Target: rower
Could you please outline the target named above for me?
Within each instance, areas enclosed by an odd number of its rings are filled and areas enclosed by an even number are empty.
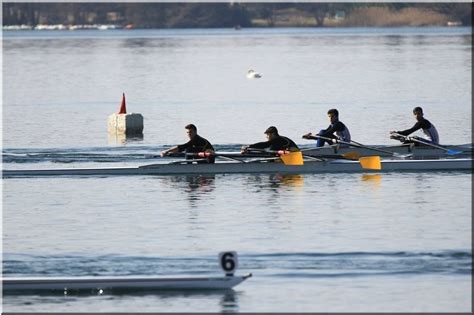
[[[289,151],[296,152],[300,151],[298,147],[295,142],[288,138],[283,136],[279,135],[277,128],[275,126],[271,126],[266,129],[264,133],[268,139],[267,141],[255,143],[247,146],[242,146],[241,153],[246,153],[252,149],[268,149],[272,151],[286,150]]]
[[[426,137],[426,139],[419,138],[426,142],[434,144],[439,144],[439,136],[437,131],[434,125],[429,121],[423,117],[423,111],[421,107],[415,107],[413,110],[413,115],[417,121],[412,128],[401,131],[390,131],[390,138],[398,140],[404,143],[415,143],[416,146],[419,142],[415,141],[411,141],[411,140],[405,137],[401,137],[393,134],[396,133],[405,136],[407,136],[421,128]]]
[[[160,154],[162,158],[170,153],[183,152],[189,153],[208,152],[213,153],[214,149],[210,142],[197,134],[197,127],[193,124],[189,124],[185,126],[185,127],[189,140],[187,143],[179,145],[173,147],[163,151]],[[206,159],[202,161],[198,161],[197,163],[215,163],[215,157],[211,155],[206,158]],[[190,155],[187,159],[193,159]]]
[[[330,123],[328,128],[321,130],[317,135],[322,137],[335,139],[333,141],[321,138],[317,138],[316,147],[322,147],[326,143],[331,146],[333,143],[337,143],[337,140],[341,140],[345,142],[351,142],[351,136],[349,131],[345,124],[339,121],[339,113],[337,109],[330,109],[327,113]],[[315,139],[311,132],[301,136],[305,139]]]

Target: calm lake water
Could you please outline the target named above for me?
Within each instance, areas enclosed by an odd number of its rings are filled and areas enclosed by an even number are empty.
[[[172,176],[3,179],[3,276],[221,275],[216,256],[222,250],[236,250],[239,254],[239,273],[253,272],[253,278],[226,292],[131,292],[126,294],[4,295],[3,311],[122,312],[472,312],[472,174],[464,172],[435,172],[429,173],[260,175]],[[427,118],[437,126],[442,144],[472,143],[472,41],[470,28],[387,28],[297,29],[78,31],[33,31],[3,32],[3,168],[23,168],[118,165],[155,163],[158,151],[186,140],[184,125],[195,122],[201,135],[209,139],[218,150],[235,151],[243,144],[264,140],[263,131],[271,124],[303,147],[314,145],[300,136],[327,127],[326,111],[335,106],[356,141],[368,144],[394,144],[387,132],[413,126],[412,107],[423,106]],[[107,135],[107,117],[119,109],[122,93],[126,93],[128,111],[144,115],[144,139],[121,139]],[[250,67],[263,74],[262,80],[248,80],[245,75]]]

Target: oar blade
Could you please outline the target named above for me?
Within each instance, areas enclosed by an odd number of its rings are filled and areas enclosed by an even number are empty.
[[[285,165],[302,165],[304,164],[303,160],[303,156],[301,152],[291,152],[287,154],[280,155],[280,159],[282,160]]]
[[[461,152],[463,151],[452,150],[448,149],[447,152],[448,155],[455,155],[463,153]]]
[[[365,169],[377,170],[381,170],[382,169],[380,156],[365,156],[367,157],[363,157],[359,158],[360,165]]]
[[[343,157],[347,159],[349,159],[356,160],[360,158],[360,154],[358,152],[352,151],[350,152],[349,152],[342,154],[342,158]]]

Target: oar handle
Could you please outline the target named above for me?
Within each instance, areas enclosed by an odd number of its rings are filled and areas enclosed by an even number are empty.
[[[211,152],[176,152],[172,153],[169,153],[165,155],[168,157],[194,157],[205,158],[213,156],[215,156],[215,153]]]
[[[336,138],[332,138],[316,135],[305,135],[301,138],[311,140],[315,140],[322,139],[337,142],[341,142]]]
[[[205,158],[213,156],[215,156],[217,155],[213,152],[198,152],[196,155],[196,156],[201,158]]]
[[[346,142],[337,138],[323,137],[325,136],[316,135],[308,136],[306,135],[302,137],[305,139],[311,139],[316,140],[321,139],[331,141],[338,143],[346,144],[348,145],[352,145],[348,142]]]
[[[390,134],[396,136],[406,139],[407,139],[407,140],[412,138],[412,137],[405,135],[395,132],[391,132]]]

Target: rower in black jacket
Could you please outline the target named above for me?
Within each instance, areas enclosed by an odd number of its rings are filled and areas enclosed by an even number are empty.
[[[264,133],[267,137],[267,141],[255,143],[247,146],[243,146],[241,150],[242,153],[245,153],[249,151],[249,149],[255,148],[256,149],[268,149],[272,151],[285,150],[295,152],[299,151],[299,149],[295,142],[288,138],[283,136],[279,135],[277,128],[273,126],[268,127]]]
[[[316,138],[317,139],[316,147],[322,147],[326,143],[330,145],[337,142],[337,140],[341,140],[347,142],[351,142],[351,136],[349,130],[344,123],[339,120],[339,114],[337,109],[330,109],[327,113],[330,123],[328,128],[321,130],[317,135],[322,137],[334,139],[335,140],[331,141],[326,139]],[[308,139],[315,139],[311,132],[302,136],[303,138]]]
[[[189,140],[187,143],[175,146],[163,151],[159,154],[163,157],[170,153],[181,152],[191,153],[208,152],[214,152],[214,149],[210,142],[197,134],[197,129],[194,124],[190,124],[185,126]],[[209,156],[206,161],[200,161],[197,163],[215,163],[215,156]],[[192,158],[191,156],[186,159]]]
[[[415,141],[411,141],[404,137],[400,137],[393,134],[396,133],[405,136],[407,136],[421,128],[427,139],[419,138],[425,142],[435,144],[439,144],[439,136],[437,130],[433,124],[429,121],[423,117],[423,111],[421,107],[415,107],[413,110],[413,115],[417,121],[413,127],[405,130],[399,131],[390,131],[390,138],[398,140],[404,143],[411,143],[413,142],[418,143]]]

